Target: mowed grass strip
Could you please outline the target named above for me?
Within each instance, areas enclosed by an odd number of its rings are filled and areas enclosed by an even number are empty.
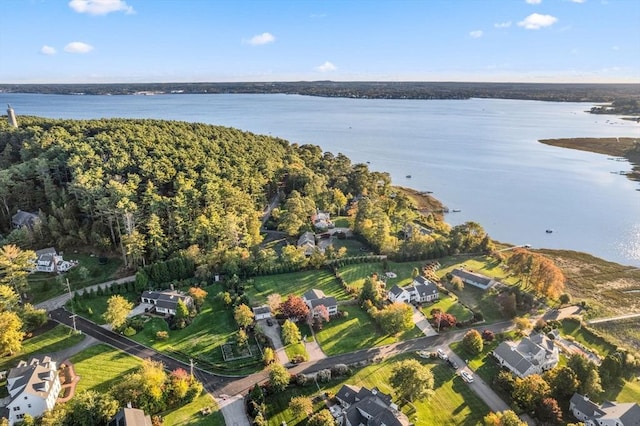
[[[77,354],[70,359],[74,366],[75,371],[80,377],[75,393],[85,390],[93,390],[101,393],[105,393],[116,383],[122,380],[125,375],[132,372],[142,364],[142,360],[127,354],[109,346],[104,344],[101,344],[91,347]]]
[[[82,341],[85,336],[81,334],[76,334],[70,329],[62,325],[58,325],[53,328],[33,337],[27,339],[23,341],[22,350],[10,356],[0,358],[0,370],[4,370],[15,367],[20,360],[24,360],[28,362],[30,358],[36,355],[43,354],[49,355],[54,352],[70,347]]]
[[[200,396],[190,403],[172,411],[162,413],[165,425],[184,426],[194,425],[211,426],[225,426],[224,418],[212,396],[204,391]],[[211,414],[203,415],[200,411],[205,408],[209,408],[212,410]]]
[[[457,299],[448,295],[441,293],[438,301],[432,304],[425,305],[420,309],[427,318],[431,318],[431,311],[434,309],[440,309],[441,311],[455,316],[458,322],[469,320],[473,317],[473,312],[468,309],[460,303],[459,303]]]
[[[419,270],[429,262],[425,261],[415,261],[413,262],[387,262],[388,271],[396,274],[396,278],[390,278],[386,276],[382,262],[364,263],[346,265],[339,268],[339,272],[348,285],[353,286],[359,289],[363,286],[365,279],[375,273],[385,281],[387,290],[397,284],[400,286],[409,285],[412,281],[412,273],[416,266]]]
[[[292,294],[301,295],[311,289],[318,289],[323,291],[328,296],[332,296],[339,300],[348,300],[350,297],[329,271],[324,269],[312,271],[301,271],[292,273],[255,277],[252,285],[247,286],[246,292],[250,300],[253,305],[265,303],[269,294],[278,293],[286,299],[287,295]]]
[[[348,316],[341,318],[332,318],[329,322],[324,324],[322,330],[316,333],[316,338],[322,349],[329,356],[351,352],[372,347],[385,345],[401,341],[424,336],[418,328],[414,327],[408,331],[395,336],[385,335],[375,323],[372,318],[357,305],[343,305],[338,308],[342,311],[348,312]]]

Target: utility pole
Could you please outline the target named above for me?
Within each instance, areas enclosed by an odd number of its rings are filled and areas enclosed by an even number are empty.
[[[72,313],[71,318],[72,318],[74,331],[77,332],[76,321],[76,315],[74,309],[73,303],[72,301],[71,306]],[[66,285],[70,300],[72,300],[72,295],[68,278],[66,280]]]
[[[190,362],[190,373],[192,380],[194,376],[194,363],[193,359],[190,358],[189,360]]]

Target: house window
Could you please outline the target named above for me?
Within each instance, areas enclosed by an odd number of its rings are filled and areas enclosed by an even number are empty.
[[[28,404],[28,408],[32,408],[31,404]]]
[[[20,406],[14,406],[13,409],[13,411],[20,411]]]
[[[15,417],[19,420],[23,419],[25,415],[26,414],[21,414],[23,413],[19,414]]]

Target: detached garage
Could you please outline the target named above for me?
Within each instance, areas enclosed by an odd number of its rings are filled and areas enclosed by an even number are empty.
[[[256,321],[258,320],[270,318],[272,317],[271,312],[269,307],[265,305],[253,308],[254,318]]]

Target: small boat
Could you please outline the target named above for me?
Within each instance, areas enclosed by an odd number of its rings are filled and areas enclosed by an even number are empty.
[[[452,209],[452,212],[461,212],[461,209]]]
[[[544,232],[549,233],[553,233],[553,230],[552,229],[548,229]]]
[[[410,175],[406,175],[406,178],[410,179],[412,176]]]

